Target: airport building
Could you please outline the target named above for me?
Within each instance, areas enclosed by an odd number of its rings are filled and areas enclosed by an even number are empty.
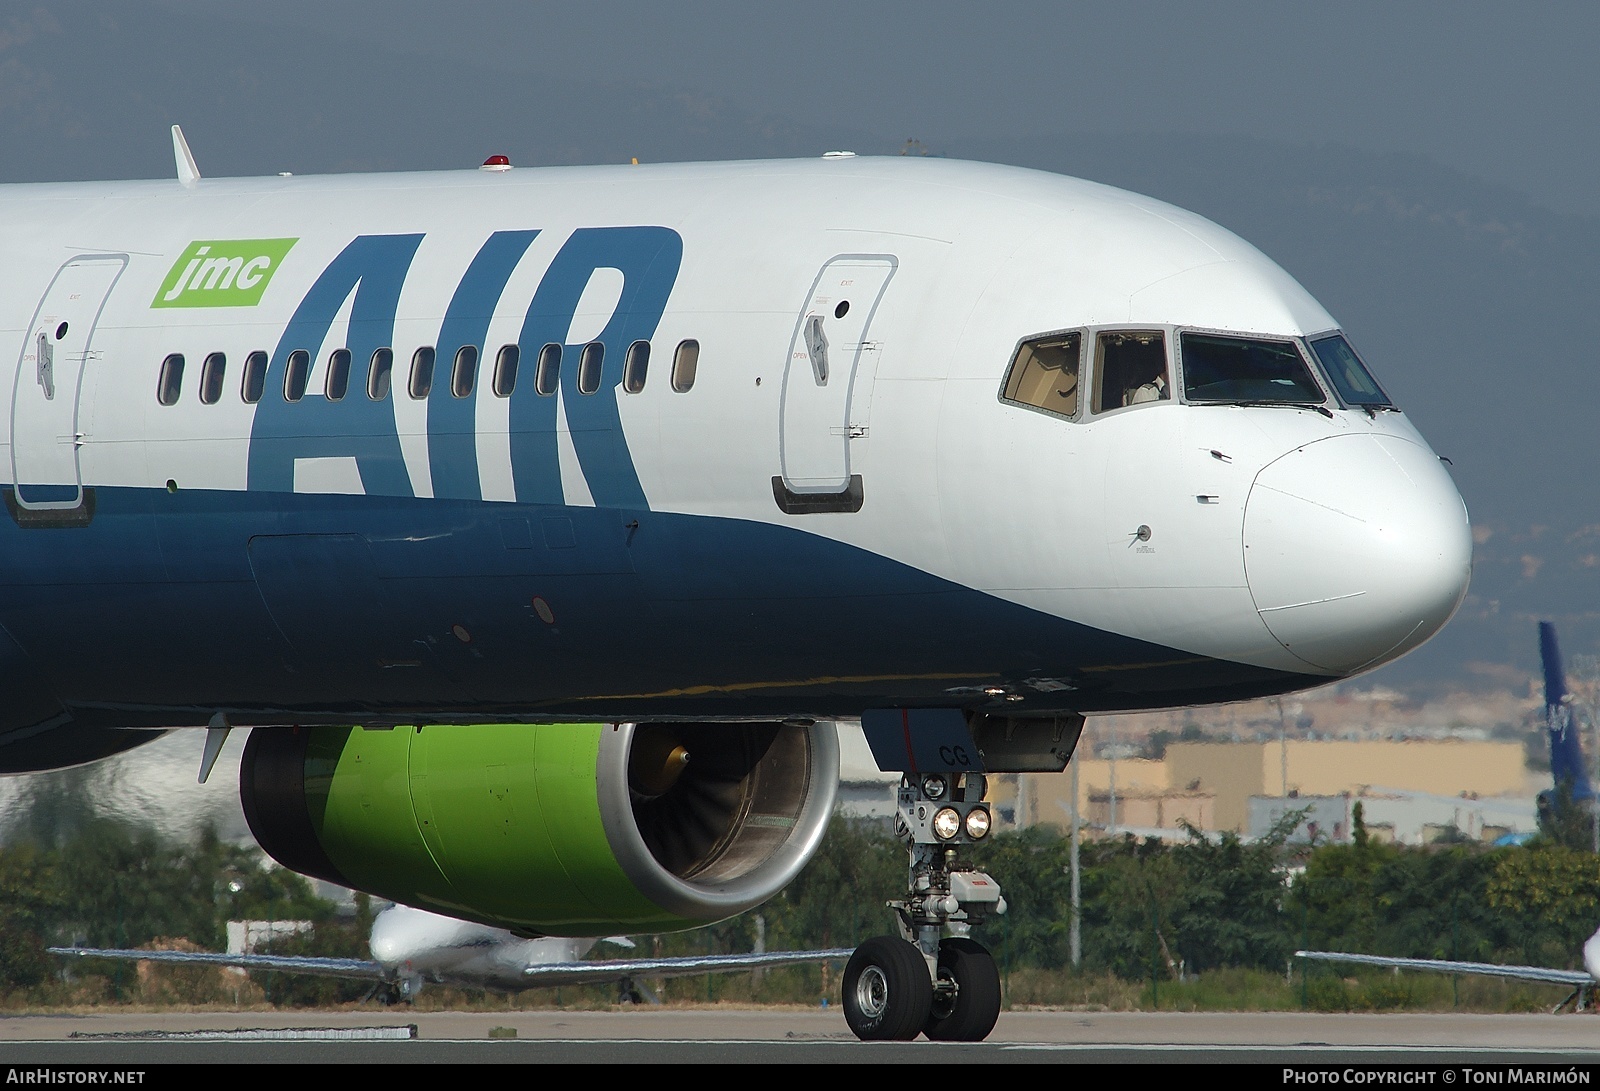
[[[1379,836],[1409,844],[1437,840],[1453,829],[1461,836],[1483,841],[1536,829],[1534,794],[1530,789],[1520,742],[1445,740],[1296,740],[1240,743],[1194,742],[1169,744],[1163,760],[1078,758],[1078,813],[1084,826],[1148,836],[1181,836],[1184,823],[1200,829],[1260,836],[1287,810],[1311,807],[1319,835],[1342,841],[1349,837],[1353,801],[1363,799],[1365,823]],[[1068,829],[1073,806],[1070,774],[1017,776],[1015,812],[1017,825],[1046,824]]]
[[[1358,795],[1279,797],[1260,796],[1249,799],[1248,837],[1265,837],[1290,812],[1306,812],[1288,836],[1291,841],[1329,840],[1347,842],[1354,832],[1354,805],[1361,804],[1363,824],[1373,841],[1407,844],[1426,844],[1462,838],[1491,843],[1533,834],[1537,831],[1536,802],[1530,797],[1493,797],[1447,796],[1372,787]]]

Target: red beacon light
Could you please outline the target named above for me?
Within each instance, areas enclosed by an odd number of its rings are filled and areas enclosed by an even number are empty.
[[[502,154],[489,156],[478,169],[483,171],[496,172],[502,172],[511,170],[512,166],[508,157]]]

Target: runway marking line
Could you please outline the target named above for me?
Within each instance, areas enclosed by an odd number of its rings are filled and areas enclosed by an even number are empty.
[[[1196,1043],[1067,1043],[947,1042],[885,1043],[863,1042],[843,1037],[811,1039],[674,1039],[652,1038],[610,1039],[588,1038],[530,1038],[508,1039],[466,1038],[416,1038],[412,1042],[525,1045],[534,1044],[573,1045],[651,1045],[655,1046],[756,1045],[862,1046],[915,1044],[929,1049],[988,1046],[1004,1051],[1045,1051],[1088,1052],[1092,1051],[1257,1053],[1268,1051],[1309,1054],[1338,1053],[1482,1054],[1543,1056],[1580,1054],[1600,1056],[1600,1047],[1575,1045],[1529,1046],[1456,1045],[1293,1043],[1218,1044]],[[212,1044],[217,1039],[85,1038],[70,1039],[10,1039],[7,1045],[71,1043],[76,1046],[113,1045],[148,1042],[177,1045],[189,1043]],[[385,1039],[366,1039],[378,1043]]]
[[[1396,1043],[1387,1045],[1367,1044],[1304,1043],[1282,1044],[1263,1043],[1253,1044],[1156,1043],[997,1043],[1002,1049],[1021,1051],[1081,1051],[1110,1049],[1149,1052],[1206,1050],[1222,1052],[1260,1052],[1269,1050],[1300,1053],[1327,1053],[1331,1052],[1364,1053],[1394,1052],[1451,1054],[1464,1053],[1549,1055],[1553,1053],[1600,1054],[1600,1047],[1579,1045],[1541,1047],[1464,1044],[1455,1046]]]

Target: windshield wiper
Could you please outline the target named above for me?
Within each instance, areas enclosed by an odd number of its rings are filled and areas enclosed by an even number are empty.
[[[1255,401],[1240,401],[1233,404],[1245,407],[1282,407],[1316,411],[1329,418],[1333,419],[1333,414],[1325,405],[1314,403],[1268,400],[1259,400]]]

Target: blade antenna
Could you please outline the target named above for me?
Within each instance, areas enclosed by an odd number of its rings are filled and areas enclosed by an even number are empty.
[[[207,730],[201,763],[198,775],[198,783],[206,783],[231,730],[231,726],[225,714],[219,711],[212,716]]]
[[[190,187],[200,180],[201,175],[180,126],[174,124],[171,129],[178,182]]]

